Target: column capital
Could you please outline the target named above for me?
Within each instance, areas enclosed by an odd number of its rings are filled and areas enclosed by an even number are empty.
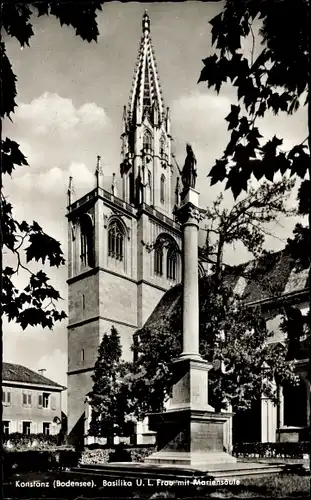
[[[183,225],[187,223],[193,224],[198,226],[200,221],[205,217],[205,215],[206,211],[196,206],[192,203],[188,202],[175,209],[175,214],[178,219],[179,222]]]

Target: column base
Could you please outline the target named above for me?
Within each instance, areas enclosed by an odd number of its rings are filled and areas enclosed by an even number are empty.
[[[233,464],[237,462],[237,460],[226,452],[165,452],[161,451],[153,454],[146,458],[144,462],[147,464],[162,465],[178,465],[186,467],[188,466],[201,471],[206,471],[210,470],[211,466],[221,464]]]
[[[148,457],[145,462],[151,464],[172,464],[190,466],[203,470],[208,470],[212,464],[236,463],[236,459],[224,451],[223,442],[223,424],[233,415],[230,413],[218,413],[202,410],[192,410],[188,408],[184,408],[176,411],[172,410],[161,413],[149,415],[149,428],[157,431],[157,443],[160,450]]]
[[[212,464],[236,463],[236,459],[224,451],[224,424],[231,417],[233,413],[216,413],[208,403],[208,373],[212,365],[200,357],[194,357],[185,353],[185,357],[181,356],[172,363],[173,381],[172,393],[165,412],[149,414],[149,429],[157,432],[157,441],[158,451],[147,458],[145,462],[149,464],[157,464],[168,465],[172,464],[190,466],[203,470],[208,470]]]

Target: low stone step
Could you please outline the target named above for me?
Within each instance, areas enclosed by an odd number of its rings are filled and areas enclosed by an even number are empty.
[[[141,463],[113,463],[93,465],[89,464],[76,467],[71,470],[72,474],[84,475],[90,477],[91,475],[103,478],[117,478],[134,479],[139,478],[152,480],[156,480],[160,478],[167,480],[191,480],[195,478],[208,479],[224,479],[238,477],[244,477],[252,475],[257,475],[276,474],[282,472],[287,466],[284,464],[269,464],[263,463],[237,462],[239,463],[219,464],[212,466],[206,471],[202,471],[192,468],[187,468],[178,465],[172,466],[157,465]]]

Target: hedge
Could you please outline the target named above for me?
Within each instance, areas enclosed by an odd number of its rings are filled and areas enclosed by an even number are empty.
[[[60,435],[46,435],[42,433],[36,434],[28,434],[28,435],[16,432],[11,434],[3,434],[3,443],[4,447],[9,448],[10,445],[14,450],[29,448],[33,447],[42,449],[46,449],[51,446],[55,446],[59,444],[60,439]]]
[[[8,477],[13,473],[38,472],[42,472],[59,470],[63,470],[67,468],[73,467],[78,465],[81,459],[81,453],[73,450],[51,450],[49,451],[29,450],[27,451],[5,451],[3,454],[3,469],[4,475]]]
[[[119,456],[117,445],[115,448],[110,448],[90,449],[83,452],[81,459],[81,464],[86,464],[90,465],[100,463],[107,463],[110,461],[122,461],[143,462],[145,458],[155,451],[157,449],[153,446],[126,447],[122,451]],[[125,452],[127,456],[123,455]]]
[[[267,442],[263,443],[259,442],[249,443],[238,443],[233,446],[233,455],[237,457],[264,458],[284,458],[301,459],[304,455],[308,455],[310,452],[310,441],[302,441],[300,442]]]

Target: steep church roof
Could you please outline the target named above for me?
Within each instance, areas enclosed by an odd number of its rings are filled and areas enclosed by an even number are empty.
[[[283,297],[297,294],[307,292],[309,286],[308,277],[308,269],[296,272],[296,261],[291,257],[287,251],[283,250],[266,256],[261,259],[255,260],[236,266],[232,266],[225,271],[224,280],[225,284],[235,293],[241,296],[245,303],[250,305],[259,303],[273,304],[278,297]],[[174,321],[181,315],[182,301],[182,286],[179,284],[166,292],[146,322],[144,327],[151,328],[155,325],[159,325],[163,318],[169,318],[169,322]],[[211,276],[207,276],[199,279],[199,288],[200,304],[204,304],[204,297],[207,293],[210,285]]]
[[[128,108],[128,117],[130,122],[134,116],[135,110],[139,107],[143,115],[145,107],[150,108],[153,106],[157,106],[160,116],[163,117],[165,108],[157,70],[157,64],[155,59],[155,55],[150,34],[150,19],[146,11],[145,11],[142,22],[142,34],[132,87]]]

